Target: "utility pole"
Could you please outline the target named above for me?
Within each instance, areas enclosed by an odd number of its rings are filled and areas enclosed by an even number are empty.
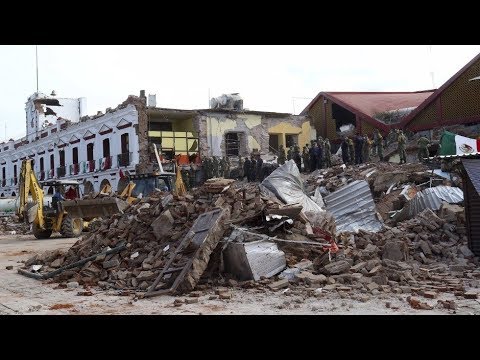
[[[432,84],[433,89],[437,88],[435,86],[434,75],[433,64],[432,49],[432,45],[428,45],[429,61],[430,69],[430,73]]]
[[[38,47],[36,44],[35,48],[36,46],[36,88],[37,94],[39,89],[38,82]]]

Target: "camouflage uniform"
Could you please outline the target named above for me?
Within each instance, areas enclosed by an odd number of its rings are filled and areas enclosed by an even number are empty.
[[[309,156],[309,152],[307,146],[304,146],[302,155],[304,170],[305,172],[309,172],[310,171]]]
[[[221,158],[219,162],[219,177],[225,178],[225,170],[226,166],[225,162],[225,158]]]
[[[225,178],[229,178],[230,176],[230,169],[231,165],[228,157],[226,157],[225,160],[224,177]]]
[[[397,138],[398,146],[398,150],[400,157],[400,165],[403,161],[403,163],[406,163],[406,149],[405,151],[406,144],[406,140],[407,140],[402,131],[399,131],[398,140]]]
[[[190,188],[189,173],[187,169],[182,169],[181,172],[182,180],[185,186],[186,190],[189,190]]]
[[[219,177],[219,162],[216,156],[213,156],[212,163],[212,177],[217,178]]]
[[[282,144],[281,146],[280,144],[279,149],[279,154],[277,159],[277,163],[280,165],[283,165],[285,162],[286,157],[285,152],[285,150]]]
[[[355,164],[355,148],[353,140],[350,138],[348,138],[348,142],[349,156],[350,163],[351,165]]]
[[[293,157],[293,146],[291,146],[287,152],[287,160],[291,160]]]
[[[240,155],[239,157],[239,177],[242,181],[245,176],[244,171],[244,161]]]
[[[328,138],[325,138],[324,143],[324,152],[325,166],[328,168],[332,166],[331,159],[331,146],[330,142]]]
[[[423,136],[422,137],[418,139],[417,143],[419,147],[418,152],[418,158],[420,162],[422,162],[424,158],[428,158],[429,156],[429,151],[428,147],[430,143],[430,140],[427,138]]]
[[[363,150],[363,160],[364,162],[368,162],[370,161],[370,157],[372,141],[369,139],[368,135],[365,135],[364,137]]]
[[[375,134],[375,144],[376,152],[378,156],[381,161],[383,160],[383,137],[380,132],[376,129]]]

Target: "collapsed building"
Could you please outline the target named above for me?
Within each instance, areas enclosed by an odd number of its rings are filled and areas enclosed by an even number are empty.
[[[156,144],[161,151],[162,160],[167,161],[176,158],[180,164],[190,164],[198,153],[201,157],[207,156],[228,157],[248,156],[254,151],[264,154],[278,150],[279,146],[305,145],[317,136],[308,116],[249,110],[243,108],[243,102],[237,94],[234,103],[223,98],[213,104],[211,109],[190,110],[172,109],[156,107],[156,95],[146,97],[143,89],[138,96],[130,96],[115,108],[107,108],[105,113],[99,111],[95,116],[86,116],[86,102],[85,98],[73,99],[57,97],[53,91],[51,95],[36,93],[28,98],[26,105],[26,137],[0,144],[0,197],[16,196],[18,192],[19,175],[22,160],[29,158],[34,159],[34,169],[39,180],[58,179],[73,179],[81,181],[83,193],[97,192],[105,185],[110,185],[114,191],[120,191],[129,183],[125,175],[151,172],[156,162],[152,144]],[[52,194],[54,189],[50,188],[47,192]]]

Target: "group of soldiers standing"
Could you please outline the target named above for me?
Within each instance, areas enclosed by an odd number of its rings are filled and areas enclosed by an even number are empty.
[[[202,166],[204,170],[206,179],[217,178],[219,177],[228,178],[230,174],[230,169],[231,165],[228,157],[222,157],[219,161],[219,158],[215,156],[211,157],[205,157],[202,162]]]
[[[254,153],[249,157],[238,157],[238,168],[231,173],[231,164],[228,157],[206,157],[201,161],[205,180],[220,177],[227,178],[234,177],[240,179],[246,178],[248,182],[262,181],[275,169],[276,165],[264,163],[259,153]],[[282,165],[288,160],[294,160],[300,171],[311,172],[317,169],[328,168],[332,166],[331,153],[331,145],[328,138],[324,139],[320,136],[317,140],[312,140],[310,144],[305,145],[301,154],[298,144],[291,145],[286,153],[282,144],[279,148],[277,161],[278,165]],[[371,155],[378,156],[381,162],[383,158],[384,139],[379,130],[375,128],[372,140],[368,135],[358,134],[350,137],[344,136],[341,143],[342,157],[343,163],[347,165],[361,164],[370,161]],[[400,163],[406,163],[406,145],[407,139],[402,130],[396,129],[394,133],[397,143],[397,148],[400,158]],[[430,140],[423,136],[418,139],[418,157],[420,161],[429,157]],[[181,172],[183,180],[188,189],[195,185],[196,175],[192,165],[189,170],[184,168]]]
[[[319,137],[317,140],[311,140],[311,144],[306,144],[303,148],[302,154],[300,154],[300,149],[297,144],[291,145],[286,154],[283,145],[280,145],[278,152],[278,156],[277,161],[279,165],[283,165],[286,160],[294,160],[299,170],[302,170],[302,160],[303,162],[303,172],[310,172],[323,167],[331,167],[331,145],[328,138]]]

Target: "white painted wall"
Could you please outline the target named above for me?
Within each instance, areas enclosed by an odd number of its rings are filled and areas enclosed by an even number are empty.
[[[129,150],[132,154],[130,165],[122,170],[133,171],[139,160],[139,142],[134,126],[138,124],[138,114],[133,104],[126,107],[106,114],[100,117],[68,125],[67,129],[51,133],[51,130],[58,127],[54,124],[40,132],[48,131],[50,135],[14,149],[13,142],[10,143],[7,151],[2,150],[7,144],[0,145],[0,163],[6,161],[6,165],[0,165],[0,178],[2,174],[1,169],[5,166],[7,183],[5,187],[0,186],[0,195],[10,196],[14,191],[18,195],[18,186],[11,185],[10,181],[14,176],[14,164],[18,165],[17,176],[19,175],[22,157],[34,154],[33,158],[35,161],[34,168],[39,178],[40,166],[40,158],[44,157],[44,168],[47,172],[50,168],[50,155],[54,153],[55,165],[55,175],[60,164],[60,149],[65,151],[66,175],[63,179],[76,179],[82,181],[92,181],[97,192],[100,188],[100,184],[103,179],[108,179],[115,191],[117,187],[119,178],[119,169],[117,165],[117,155],[121,153],[121,134],[129,133]],[[72,148],[79,147],[79,164],[87,160],[87,144],[94,142],[94,158],[97,170],[99,166],[99,159],[103,157],[103,141],[106,137],[110,139],[110,153],[112,157],[112,168],[109,170],[69,176],[69,167],[72,163],[73,157]],[[101,135],[99,131],[104,125],[113,128],[113,132]],[[130,127],[120,129],[116,127],[121,121],[133,123]],[[84,135],[88,131],[96,135],[94,139],[84,140]],[[80,139],[80,143],[70,144],[73,135]],[[60,142],[67,143],[66,147],[60,148],[56,147]],[[46,154],[39,155],[42,150]],[[48,148],[54,150],[49,153]],[[17,159],[16,164],[11,161]]]

